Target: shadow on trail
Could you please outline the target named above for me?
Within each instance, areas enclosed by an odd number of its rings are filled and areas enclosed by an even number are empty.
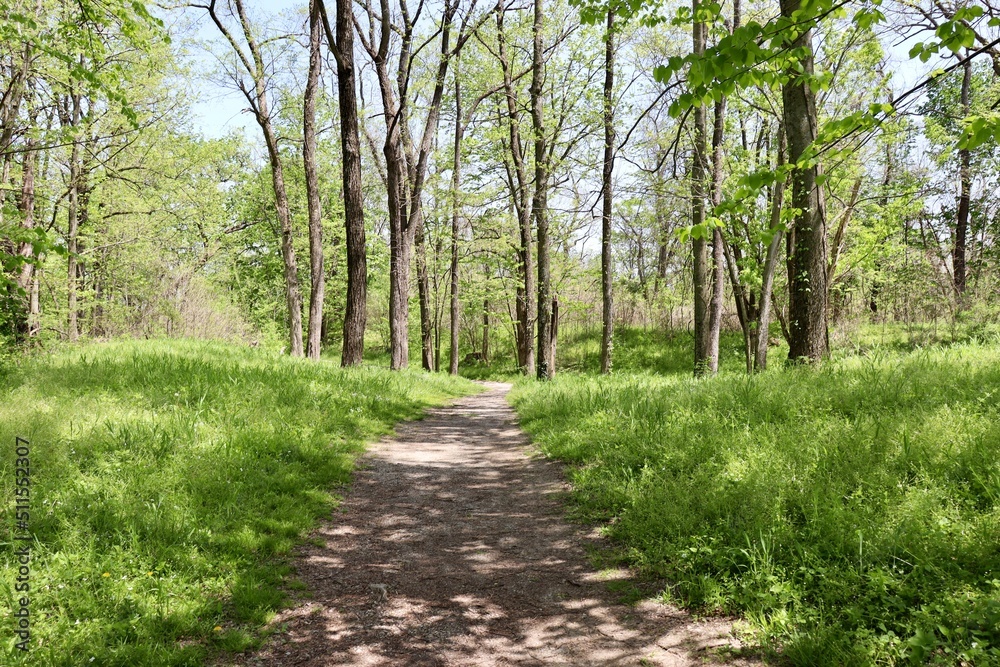
[[[694,622],[682,612],[650,602],[634,607],[617,604],[603,579],[589,567],[582,545],[587,539],[580,527],[565,522],[560,498],[565,489],[558,464],[524,457],[525,438],[504,398],[506,385],[488,385],[491,391],[431,413],[426,420],[401,425],[396,438],[378,445],[358,476],[340,512],[316,536],[326,544],[306,546],[297,567],[300,578],[311,589],[312,600],[279,618],[288,628],[247,664],[286,665],[679,665],[721,662],[747,664],[735,658],[729,624],[721,621]]]

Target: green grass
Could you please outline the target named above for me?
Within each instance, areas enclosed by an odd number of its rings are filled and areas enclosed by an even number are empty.
[[[658,329],[649,329],[618,327],[615,332],[613,342],[613,370],[618,373],[650,372],[663,375],[692,373],[692,360],[694,347],[693,334],[688,331],[666,331]],[[572,334],[559,341],[557,348],[557,372],[599,373],[600,367],[601,333],[598,329]],[[720,335],[720,371],[745,371],[742,333],[726,331]],[[787,355],[787,345],[772,349],[769,354],[772,363],[780,363]]]
[[[294,586],[287,563],[288,552],[336,502],[335,488],[346,482],[365,441],[389,431],[397,421],[417,417],[425,407],[473,390],[467,381],[420,373],[395,373],[368,367],[345,370],[325,361],[318,364],[220,344],[176,340],[172,342],[126,342],[86,347],[27,361],[0,377],[0,488],[4,489],[0,527],[0,665],[135,666],[200,665],[221,651],[242,650],[258,642],[263,625]],[[14,648],[15,565],[13,559],[15,435],[31,440],[31,529],[35,537],[31,578],[32,649],[27,655]]]
[[[779,368],[752,378],[730,373],[701,381],[688,377],[689,368],[672,378],[637,374],[596,378],[564,373],[551,383],[520,382],[511,398],[525,426],[546,453],[570,462],[577,506],[586,519],[602,522],[625,560],[668,583],[665,595],[695,609],[739,613],[749,633],[767,652],[795,665],[1000,664],[1000,345],[954,344],[949,347],[841,358],[817,368]]]

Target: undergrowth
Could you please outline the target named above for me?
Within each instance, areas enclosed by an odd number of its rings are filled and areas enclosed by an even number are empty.
[[[331,490],[347,480],[365,441],[388,431],[399,420],[417,417],[423,408],[471,390],[467,381],[416,372],[395,373],[368,367],[344,370],[331,363],[288,359],[245,348],[191,341],[117,343],[85,347],[10,367],[0,379],[0,567],[0,665],[159,667],[202,664],[218,651],[242,651],[258,642],[262,626],[281,605],[292,582],[286,556],[292,547],[338,500]],[[12,608],[23,594],[16,592],[13,532],[15,435],[31,441],[31,532],[34,538],[30,580],[31,645],[28,654],[16,649]]]

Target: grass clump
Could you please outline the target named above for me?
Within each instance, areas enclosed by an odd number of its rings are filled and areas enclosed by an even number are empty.
[[[588,519],[602,521],[629,561],[670,582],[668,594],[697,609],[739,613],[764,647],[799,665],[1000,664],[1000,346],[972,345],[843,359],[815,368],[778,369],[755,377],[728,375],[702,380],[635,375],[592,378],[567,374],[550,383],[518,385],[512,398],[525,426],[546,453],[571,463],[578,505]]]
[[[337,501],[330,489],[349,480],[354,460],[366,440],[386,432],[399,420],[417,417],[423,408],[471,390],[469,383],[442,375],[395,373],[368,367],[342,370],[331,363],[294,360],[221,344],[188,341],[125,342],[85,347],[46,359],[33,359],[0,378],[0,478],[5,489],[0,526],[0,665],[198,666],[216,652],[252,647],[269,615],[283,604],[290,572],[284,555]],[[31,530],[34,536],[30,594],[32,622],[31,651],[16,651],[12,608],[16,600],[13,532],[15,435],[31,440]]]

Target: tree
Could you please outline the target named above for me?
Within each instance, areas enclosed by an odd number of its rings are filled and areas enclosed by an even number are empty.
[[[543,84],[545,55],[543,46],[544,12],[544,0],[535,0],[533,28],[532,74],[530,91],[532,124],[534,136],[535,183],[532,209],[537,237],[538,284],[537,299],[538,336],[537,351],[537,379],[549,379],[555,374],[555,360],[552,353],[553,338],[550,242],[547,198],[548,194],[548,150],[544,114]]]
[[[302,323],[302,301],[285,178],[278,137],[273,125],[268,74],[261,45],[246,12],[243,0],[226,0],[227,10],[238,20],[244,44],[242,45],[225,24],[217,8],[217,0],[212,0],[209,5],[194,4],[190,6],[206,10],[219,31],[224,37],[238,60],[236,65],[227,71],[229,76],[246,99],[265,140],[271,172],[272,186],[275,199],[276,212],[280,228],[282,255],[284,266],[285,296],[288,318],[290,346],[289,353],[293,356],[303,356]],[[244,77],[249,77],[248,83]]]
[[[713,284],[710,279],[716,274],[711,268],[706,220],[706,190],[705,185],[708,159],[706,108],[700,101],[693,107],[693,146],[690,166],[691,198],[692,205],[691,224],[696,231],[692,234],[694,313],[694,371],[696,375],[717,372],[718,354],[717,338],[712,335],[711,311]],[[692,0],[692,15],[694,19],[692,33],[693,48],[692,52],[695,57],[704,57],[707,35],[707,24],[701,16],[700,0]],[[716,343],[713,351],[713,339]]]
[[[817,178],[821,168],[813,161],[804,160],[817,135],[818,121],[812,79],[813,75],[812,30],[792,27],[784,42],[802,54],[787,70],[787,80],[782,85],[783,121],[788,149],[789,162],[792,166],[790,203],[795,211],[788,240],[789,324],[789,359],[817,361],[828,353],[827,314],[827,248],[825,208]],[[781,0],[781,16],[792,21],[801,7],[801,0]]]
[[[309,0],[309,59],[307,80],[303,103],[303,157],[308,214],[311,284],[307,344],[306,352],[309,359],[320,359],[325,286],[324,263],[322,240],[322,215],[316,159],[316,100],[322,62],[320,53],[323,30],[320,5],[320,0]]]
[[[408,320],[409,276],[413,243],[423,224],[422,195],[427,173],[427,164],[437,130],[446,74],[450,60],[459,52],[471,34],[467,30],[474,2],[464,17],[454,47],[450,43],[452,24],[459,7],[459,0],[446,2],[443,6],[439,31],[440,49],[433,90],[428,101],[424,127],[418,143],[410,136],[410,85],[413,68],[415,30],[425,5],[421,4],[412,15],[405,0],[399,2],[402,26],[393,26],[389,0],[381,0],[378,11],[369,3],[365,5],[369,28],[369,35],[360,34],[361,41],[375,66],[386,128],[383,152],[385,161],[390,237],[390,367],[394,370],[405,368],[409,362]],[[429,315],[425,296],[422,300],[421,336],[423,366],[429,370],[433,366],[429,336]],[[395,82],[390,75],[389,64],[391,38],[394,33],[401,35]],[[427,290],[424,277],[420,289]]]
[[[606,374],[611,372],[614,322],[613,295],[612,220],[613,211],[612,190],[612,179],[614,167],[615,135],[614,120],[614,53],[615,7],[609,7],[607,14],[605,57],[605,77],[603,93],[604,155],[602,174],[602,236],[601,249],[602,301],[602,316],[601,373]]]
[[[516,214],[518,225],[518,267],[519,279],[516,289],[516,339],[518,368],[527,376],[535,375],[534,331],[537,312],[537,303],[533,298],[535,291],[535,269],[532,249],[533,231],[532,227],[534,196],[529,180],[526,147],[520,135],[521,109],[512,61],[508,52],[504,18],[507,11],[500,0],[496,10],[497,40],[496,56],[501,66],[503,79],[503,88],[507,112],[504,120],[508,133],[508,151],[512,167],[506,170],[511,205]],[[534,73],[534,65],[529,69]]]
[[[450,266],[450,308],[449,312],[450,330],[450,344],[449,373],[457,376],[459,360],[459,327],[461,314],[459,296],[459,241],[461,166],[461,148],[464,129],[461,90],[461,79],[458,60],[456,60],[454,71],[455,119],[452,174],[452,212]]]
[[[336,37],[331,29],[323,0],[317,0],[329,46],[337,62],[342,158],[342,180],[343,184],[348,276],[346,305],[343,326],[342,366],[354,366],[362,363],[367,315],[367,263],[358,115],[356,91],[354,53],[354,17],[350,0],[336,0]]]

